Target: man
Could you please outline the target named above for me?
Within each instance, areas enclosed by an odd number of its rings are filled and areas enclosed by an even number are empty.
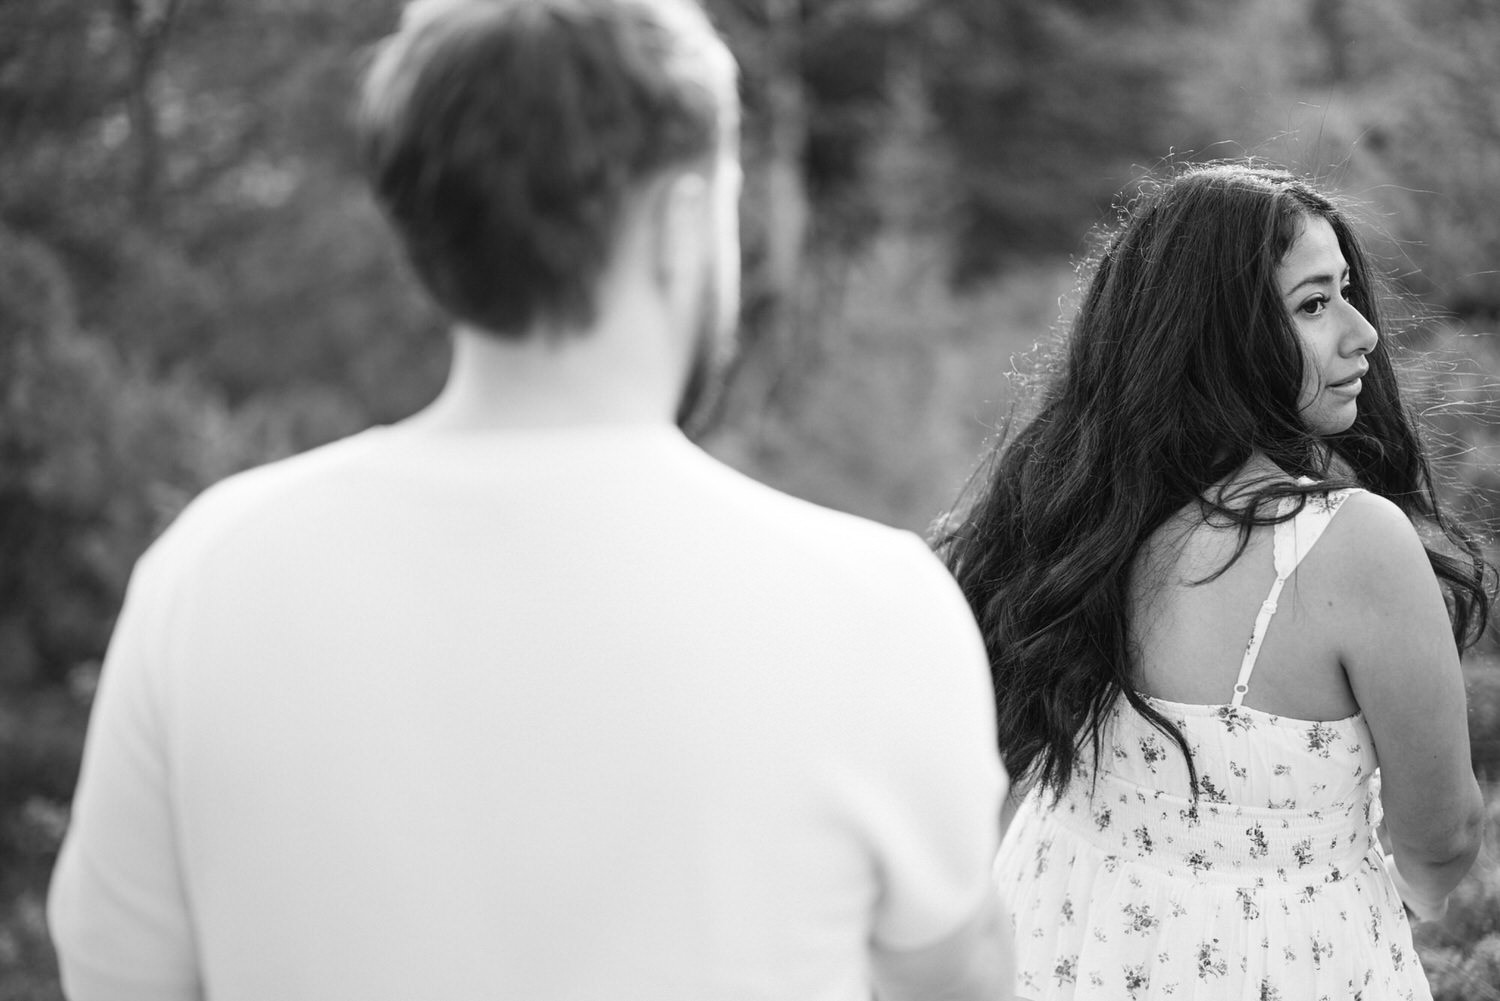
[[[696,450],[675,427],[727,340],[737,305],[737,105],[734,61],[690,0],[442,0],[414,5],[371,67],[361,127],[372,184],[428,290],[455,320],[452,377],[438,400],[415,417],[228,480],[199,498],[138,564],[102,677],[71,828],[54,879],[49,911],[66,990],[74,1001],[160,999],[831,999],[1008,996],[1006,949],[988,876],[1003,788],[982,646],[956,588],[917,538],[797,501],[749,481]]]

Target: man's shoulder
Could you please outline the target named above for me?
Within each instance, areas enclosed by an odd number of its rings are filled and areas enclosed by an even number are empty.
[[[368,431],[231,474],[208,487],[183,508],[153,549],[201,554],[214,550],[217,541],[235,536],[248,526],[295,505],[295,498],[319,492],[321,486],[341,476],[344,469],[370,446],[372,436]]]
[[[909,596],[914,586],[928,585],[947,588],[952,580],[924,539],[914,531],[890,525],[797,496],[748,475],[711,457],[697,502],[713,509],[705,523],[739,548],[776,556],[788,573],[807,572],[826,579],[831,575],[855,584],[862,592],[885,591]]]
[[[819,501],[799,496],[755,477],[711,455],[704,464],[712,471],[704,478],[726,517],[738,520],[750,531],[790,537],[810,537],[822,539],[831,547],[849,547],[859,551],[872,550],[876,556],[894,549],[907,552],[918,539],[913,532],[829,506]]]
[[[715,508],[716,515],[694,518],[693,563],[708,570],[690,577],[713,600],[726,594],[737,596],[726,607],[743,610],[747,628],[777,632],[791,644],[817,651],[815,670],[843,678],[859,677],[858,685],[837,688],[847,699],[878,703],[893,692],[957,679],[958,691],[983,693],[988,683],[984,646],[968,604],[952,575],[921,534],[798,498],[729,469],[710,473],[704,479],[718,481],[694,493],[694,502]]]

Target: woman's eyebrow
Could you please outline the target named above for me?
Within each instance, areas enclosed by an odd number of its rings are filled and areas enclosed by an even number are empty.
[[[1335,282],[1335,276],[1330,273],[1325,273],[1306,277],[1286,292],[1286,297],[1294,294],[1304,286],[1311,285],[1327,285]],[[1338,281],[1342,282],[1349,276],[1349,268],[1346,266],[1338,277]]]

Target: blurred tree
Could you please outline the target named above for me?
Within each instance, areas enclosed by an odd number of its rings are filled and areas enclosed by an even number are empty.
[[[829,300],[825,290],[842,288],[840,268],[868,244],[882,224],[881,190],[870,181],[871,162],[892,119],[893,72],[921,6],[917,0],[710,0],[708,6],[740,62],[745,113],[744,153],[747,181],[743,206],[745,275],[740,354],[732,378],[735,390],[718,416],[720,426],[762,414],[769,408],[793,408],[811,357],[817,350],[818,327]]]
[[[354,172],[348,118],[359,49],[392,25],[396,3],[283,3],[266,12],[209,0],[184,7],[167,0],[119,0],[112,16],[81,16],[75,3],[41,0],[12,17],[5,89],[0,89],[0,124],[13,141],[0,144],[0,167],[9,181],[0,197],[0,220],[53,249],[74,281],[80,324],[103,332],[153,372],[192,370],[239,402],[266,387],[329,386],[372,420],[399,416],[435,392],[446,350],[435,315],[416,294]]]
[[[249,459],[234,443],[229,415],[213,396],[187,380],[152,376],[104,341],[77,330],[72,310],[73,292],[58,261],[41,243],[0,229],[0,329],[5,331],[0,379],[0,682],[14,685],[61,680],[74,665],[99,657],[130,569],[139,553],[190,495]]]
[[[1462,0],[1436,0],[1420,5],[1404,4],[1393,14],[1390,35],[1369,40],[1382,68],[1356,100],[1370,164],[1359,180],[1373,186],[1392,219],[1392,227],[1414,266],[1411,285],[1429,300],[1462,316],[1493,325],[1500,321],[1500,226],[1492,224],[1495,186],[1500,183],[1500,67],[1494,56],[1500,49],[1500,5]]]
[[[1312,0],[1310,12],[1310,23],[1321,38],[1325,47],[1327,64],[1326,79],[1328,83],[1339,86],[1350,79],[1350,34],[1347,21],[1349,16],[1346,0]]]
[[[1131,0],[1125,4],[1070,0],[1047,4],[1016,0],[937,0],[921,22],[925,78],[942,134],[953,156],[954,172],[942,185],[947,197],[935,197],[929,219],[956,234],[955,276],[961,284],[982,280],[1001,267],[1035,253],[1065,254],[1079,250],[1082,231],[1100,216],[1138,164],[1151,164],[1184,141],[1183,123],[1173,114],[1173,88],[1192,59],[1182,51],[1183,36],[1204,17],[1194,4],[1170,0]]]
[[[152,93],[156,76],[179,5],[178,0],[115,0],[114,9],[121,35],[125,39],[129,70],[126,102],[136,159],[131,203],[138,215],[146,217],[154,206],[159,181],[161,154],[159,121],[156,101]]]

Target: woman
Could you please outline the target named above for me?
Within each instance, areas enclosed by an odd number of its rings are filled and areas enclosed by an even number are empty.
[[[1470,766],[1459,652],[1482,631],[1487,615],[1487,569],[1472,541],[1442,514],[1415,427],[1403,406],[1381,329],[1376,276],[1346,216],[1327,198],[1293,175],[1242,163],[1192,168],[1143,195],[1127,213],[1089,275],[1062,364],[1035,419],[997,447],[979,497],[939,541],[983,628],[992,663],[1002,751],[1011,774],[1031,782],[996,861],[996,877],[1016,912],[1019,997],[1036,999],[1217,998],[1429,998],[1406,915],[1434,919],[1477,855],[1484,806]],[[1382,805],[1393,858],[1385,859],[1374,832]]]

